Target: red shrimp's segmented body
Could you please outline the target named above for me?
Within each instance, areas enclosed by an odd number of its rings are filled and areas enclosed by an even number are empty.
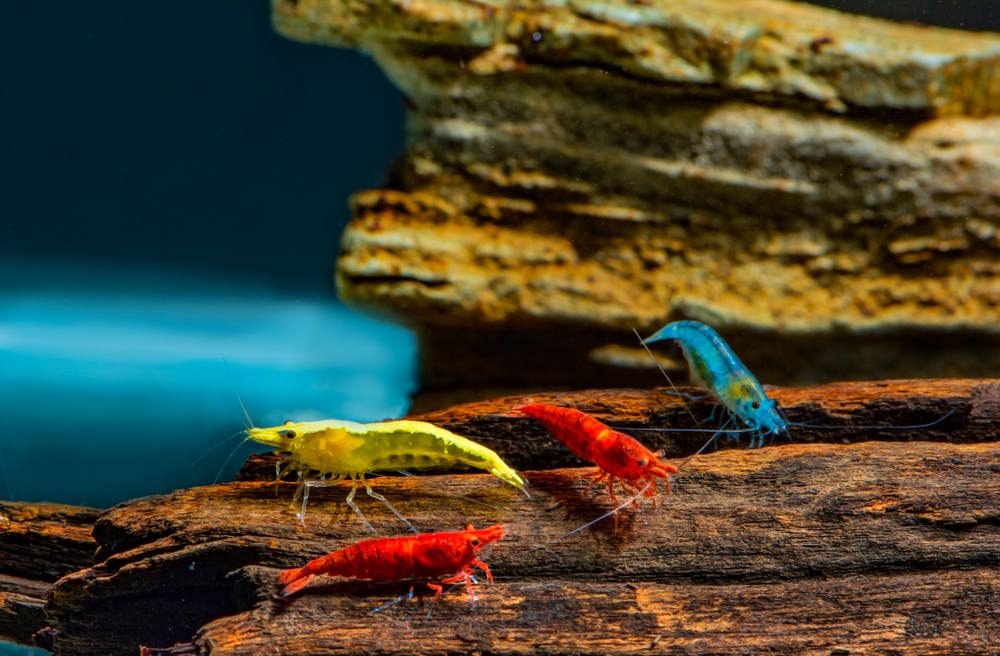
[[[471,578],[474,568],[480,568],[492,584],[493,579],[487,565],[475,558],[482,547],[503,537],[504,529],[500,524],[475,531],[470,523],[464,531],[431,533],[365,540],[313,560],[301,568],[282,570],[277,580],[285,586],[280,595],[287,597],[301,590],[315,575],[339,576],[377,581],[396,581],[410,579],[441,579],[439,583],[429,582],[427,586],[435,591],[435,600],[442,592],[442,584],[463,581],[471,597],[475,599]]]
[[[516,409],[541,422],[549,432],[578,456],[595,464],[602,470],[591,486],[609,476],[608,488],[612,499],[617,503],[613,488],[615,481],[620,478],[626,487],[634,489],[651,482],[644,496],[657,497],[655,481],[659,479],[665,480],[666,493],[670,492],[670,475],[680,471],[671,464],[659,460],[660,452],[654,453],[630,436],[615,430],[583,412],[574,409],[531,402]]]

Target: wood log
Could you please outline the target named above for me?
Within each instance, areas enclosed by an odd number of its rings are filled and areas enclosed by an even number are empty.
[[[585,492],[591,468],[526,472],[534,498],[530,501],[488,475],[379,478],[376,488],[423,531],[502,522],[509,534],[487,557],[498,583],[477,614],[459,594],[449,595],[410,640],[398,630],[416,610],[370,618],[369,610],[406,590],[407,585],[366,585],[337,580],[321,582],[282,611],[270,599],[276,590],[272,568],[248,581],[231,571],[249,565],[289,568],[368,535],[342,501],[349,487],[341,484],[312,495],[307,528],[299,526],[287,504],[293,486],[284,483],[277,500],[271,482],[245,482],[187,490],[116,507],[97,521],[101,563],[60,580],[46,610],[55,621],[57,654],[132,653],[139,646],[187,642],[198,626],[227,615],[198,634],[195,646],[206,653],[259,653],[265,644],[281,653],[363,653],[444,652],[456,643],[435,639],[454,632],[458,617],[483,624],[486,635],[503,634],[511,613],[534,619],[522,628],[536,631],[545,645],[571,639],[569,627],[588,623],[592,628],[566,651],[596,654],[620,640],[619,650],[648,644],[661,633],[706,652],[745,650],[749,636],[780,653],[796,653],[802,644],[864,651],[866,643],[919,652],[922,647],[970,648],[1000,639],[993,584],[983,584],[1000,569],[1000,444],[866,443],[851,445],[805,444],[717,452],[692,460],[662,508],[644,507],[565,541],[560,536],[606,511],[612,505],[603,490]],[[391,535],[405,530],[380,503],[363,497],[361,507],[380,531]],[[764,630],[769,617],[775,625],[798,624],[795,640]],[[517,641],[491,638],[497,653],[518,653]],[[733,624],[751,614],[761,615],[746,637]],[[891,620],[874,612],[878,599],[896,602]],[[570,605],[573,623],[548,623],[547,618]],[[880,591],[859,610],[854,604],[873,589]],[[606,625],[599,614],[619,605]],[[626,584],[641,585],[642,592],[625,593]],[[734,598],[734,608],[723,612],[721,602]],[[619,614],[645,614],[627,622]]]
[[[56,654],[133,653],[141,646],[170,648],[172,654],[491,652],[619,653],[644,649],[696,653],[990,653],[1000,639],[997,580],[1000,562],[1000,443],[995,441],[1000,408],[993,381],[900,381],[773,391],[790,412],[811,412],[827,421],[903,421],[954,410],[946,430],[932,429],[901,438],[941,441],[822,443],[811,428],[793,432],[794,441],[754,450],[722,449],[691,459],[659,509],[646,504],[564,540],[561,536],[614,507],[604,488],[586,491],[593,468],[527,470],[532,500],[487,474],[378,477],[372,484],[421,530],[451,530],[466,524],[504,523],[508,535],[485,555],[497,579],[494,588],[481,587],[475,611],[459,589],[431,609],[412,601],[371,617],[371,609],[404,592],[408,584],[370,584],[321,578],[288,605],[275,602],[275,568],[291,567],[370,535],[344,503],[346,483],[313,491],[305,528],[288,507],[294,485],[257,479],[190,489],[128,502],[103,513],[94,524],[95,563],[61,577],[49,595],[45,610],[48,645]],[[676,420],[684,410],[660,390],[595,390],[588,392],[536,395],[536,399],[593,410],[605,419],[647,425]],[[515,399],[500,399],[423,415],[453,426],[475,426],[478,438],[503,446],[551,440],[507,412]],[[381,504],[361,493],[358,504],[382,534],[402,534],[406,530]],[[546,450],[523,447],[511,455],[548,468]],[[30,592],[30,583],[19,589],[12,570],[2,584],[17,593]],[[673,445],[688,454],[694,445]]]
[[[97,544],[91,536],[92,525],[100,512],[95,509],[44,503],[21,503],[0,501],[0,638],[31,645],[33,635],[45,627],[44,604],[54,582],[62,576],[92,564]]]
[[[369,612],[373,596],[391,597],[398,589],[358,588],[348,590],[333,585],[315,589],[287,607],[273,600],[260,601],[253,610],[212,622],[200,634],[197,645],[211,654],[259,654],[276,648],[288,656],[350,653],[625,654],[645,653],[712,654],[762,653],[837,656],[865,654],[993,654],[1000,628],[997,600],[1000,592],[996,569],[981,568],[943,572],[816,578],[756,585],[738,584],[719,586],[694,584],[549,582],[509,582],[481,590],[477,608],[472,610],[464,600],[449,600],[431,608],[415,605],[373,617]],[[258,577],[261,586],[273,576],[274,570],[241,574]]]

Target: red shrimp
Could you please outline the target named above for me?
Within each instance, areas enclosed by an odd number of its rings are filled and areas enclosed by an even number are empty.
[[[646,484],[644,496],[658,497],[656,480],[664,478],[666,493],[670,494],[670,475],[680,473],[676,467],[658,459],[662,452],[654,453],[630,436],[613,429],[594,418],[575,409],[531,402],[516,409],[542,423],[549,432],[578,456],[597,465],[600,469],[595,480],[588,486],[588,490],[609,476],[608,487],[613,502],[618,503],[613,487],[616,480],[621,479],[623,486],[635,492]]]
[[[396,581],[410,579],[441,579],[438,583],[428,582],[427,587],[435,591],[434,601],[442,594],[443,584],[464,582],[472,601],[476,599],[472,586],[472,576],[475,568],[482,570],[489,582],[493,582],[492,574],[485,563],[477,559],[478,552],[486,545],[503,538],[504,527],[499,524],[476,531],[470,523],[464,531],[431,533],[364,540],[311,561],[301,568],[281,570],[277,580],[285,586],[279,595],[287,597],[301,590],[317,575],[339,576],[378,581]]]

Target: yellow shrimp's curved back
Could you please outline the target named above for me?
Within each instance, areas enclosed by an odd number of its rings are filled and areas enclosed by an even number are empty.
[[[402,420],[363,424],[356,422],[337,420],[324,420],[309,422],[288,422],[281,426],[269,428],[253,428],[248,431],[249,438],[288,453],[291,461],[300,467],[334,475],[347,476],[373,471],[442,468],[463,465],[487,471],[520,490],[526,488],[523,479],[493,451],[478,443],[427,422]]]

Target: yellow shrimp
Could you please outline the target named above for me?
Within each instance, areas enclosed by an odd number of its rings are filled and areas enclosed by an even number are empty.
[[[451,467],[461,465],[485,470],[526,493],[524,480],[493,451],[473,441],[426,422],[405,420],[371,423],[362,423],[338,420],[322,420],[309,422],[287,422],[282,426],[267,428],[250,427],[247,432],[248,438],[277,449],[282,458],[276,465],[277,481],[292,470],[298,471],[298,486],[292,501],[293,508],[301,497],[302,504],[296,516],[304,524],[310,488],[331,485],[336,479],[349,478],[354,482],[345,502],[372,532],[377,532],[353,501],[359,483],[364,486],[368,495],[384,503],[396,516],[416,532],[407,520],[381,495],[373,491],[365,478],[367,472]],[[318,478],[306,478],[310,472],[319,472]]]

